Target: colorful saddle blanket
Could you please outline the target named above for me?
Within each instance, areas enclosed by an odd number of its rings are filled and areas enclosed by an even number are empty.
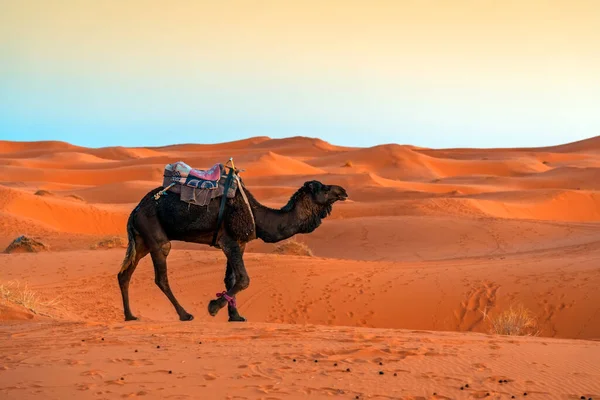
[[[229,189],[225,194],[225,183],[227,176],[224,172],[225,168],[223,164],[216,164],[208,170],[202,170],[194,169],[182,161],[179,161],[165,166],[163,178],[163,187],[166,188],[175,182],[175,185],[170,187],[168,191],[179,194],[181,200],[185,202],[202,206],[208,205],[212,199],[220,197],[224,195],[228,198],[233,198],[238,188],[237,182],[234,178]]]
[[[194,169],[182,161],[179,161],[174,163],[166,165],[164,177],[166,178],[164,184],[176,183],[194,188],[209,189],[215,189],[218,187],[218,183],[223,173],[223,165],[219,163],[216,164],[207,170],[202,170]]]

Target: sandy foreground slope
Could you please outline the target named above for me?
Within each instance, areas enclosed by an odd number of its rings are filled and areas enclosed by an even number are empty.
[[[154,148],[84,148],[60,142],[0,142],[0,249],[23,233],[46,243],[50,251],[31,254],[0,254],[0,284],[4,291],[0,306],[0,398],[243,398],[484,398],[551,398],[600,398],[600,194],[600,137],[545,149],[427,149],[395,145],[348,149],[310,138],[271,139],[260,137],[214,145],[185,144]],[[125,222],[130,211],[147,191],[161,184],[164,164],[180,160],[202,169],[232,157],[243,168],[246,185],[263,204],[281,207],[301,184],[313,179],[346,187],[352,201],[335,205],[332,215],[314,233],[294,238],[310,247],[313,256],[274,253],[276,246],[254,241],[244,256],[252,285],[238,297],[240,311],[250,322],[229,325],[224,309],[215,319],[208,315],[206,305],[223,287],[224,255],[205,246],[176,242],[168,261],[172,290],[196,320],[183,324],[155,284],[150,257],[143,259],[131,282],[132,310],[141,320],[124,324],[116,276],[125,249],[94,249],[102,240],[125,236]],[[509,337],[490,334],[491,322],[511,306],[524,305],[537,320],[539,337]],[[30,296],[29,310],[14,299],[17,293]]]

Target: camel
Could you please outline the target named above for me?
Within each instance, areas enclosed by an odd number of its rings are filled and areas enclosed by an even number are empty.
[[[207,206],[185,203],[175,194],[163,195],[165,187],[157,187],[146,194],[130,214],[127,224],[128,245],[118,278],[123,304],[125,321],[138,320],[131,312],[129,301],[129,285],[131,277],[141,259],[150,253],[155,272],[155,283],[168,298],[174,307],[181,321],[191,321],[194,317],[180,305],[170,288],[167,273],[167,260],[173,240],[211,245],[222,250],[227,259],[224,283],[226,290],[209,302],[208,311],[211,316],[216,316],[220,309],[228,305],[229,322],[242,322],[247,320],[237,310],[236,295],[249,286],[250,280],[244,264],[243,255],[247,243],[258,238],[268,243],[275,243],[299,234],[307,234],[313,232],[331,212],[333,203],[348,199],[347,191],[341,186],[324,184],[316,180],[307,181],[292,195],[287,204],[280,209],[273,209],[260,204],[240,179],[238,189],[233,198],[226,198],[222,215],[222,225],[217,229],[222,196],[211,199]],[[240,171],[234,168],[236,174]]]

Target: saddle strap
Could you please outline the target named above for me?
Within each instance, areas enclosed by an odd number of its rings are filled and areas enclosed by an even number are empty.
[[[236,173],[235,178],[237,182],[238,186],[238,187],[247,206],[253,223],[253,230],[255,234],[256,232],[256,225],[252,210],[252,209],[249,202],[238,175]]]
[[[217,236],[223,221],[224,212],[225,204],[227,200],[227,196],[233,177],[233,168],[230,168],[224,187],[224,192],[221,200],[220,207],[218,215],[217,226],[214,233],[211,246],[216,247]]]

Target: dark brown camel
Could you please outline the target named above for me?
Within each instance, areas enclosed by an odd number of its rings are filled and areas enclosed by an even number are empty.
[[[221,248],[227,259],[225,282],[226,293],[210,301],[208,308],[210,315],[215,316],[221,308],[228,304],[229,321],[245,321],[236,308],[235,295],[248,287],[250,280],[244,265],[243,256],[246,244],[250,241],[259,238],[266,242],[275,243],[301,233],[309,233],[315,230],[330,213],[334,202],[345,200],[348,196],[344,188],[334,185],[326,185],[314,180],[305,183],[281,209],[272,209],[260,204],[241,182],[243,189],[247,196],[252,215],[238,188],[235,197],[228,199],[223,216],[223,223],[218,233],[216,247]],[[166,260],[171,248],[171,241],[176,240],[210,245],[216,228],[221,198],[213,198],[207,207],[182,202],[177,194],[170,193],[155,200],[154,196],[164,188],[158,187],[147,193],[129,216],[127,227],[129,243],[118,279],[122,295],[125,321],[138,319],[130,311],[128,290],[130,279],[140,260],[149,253],[154,266],[156,284],[170,300],[182,321],[188,321],[194,318],[178,302],[169,286]]]

